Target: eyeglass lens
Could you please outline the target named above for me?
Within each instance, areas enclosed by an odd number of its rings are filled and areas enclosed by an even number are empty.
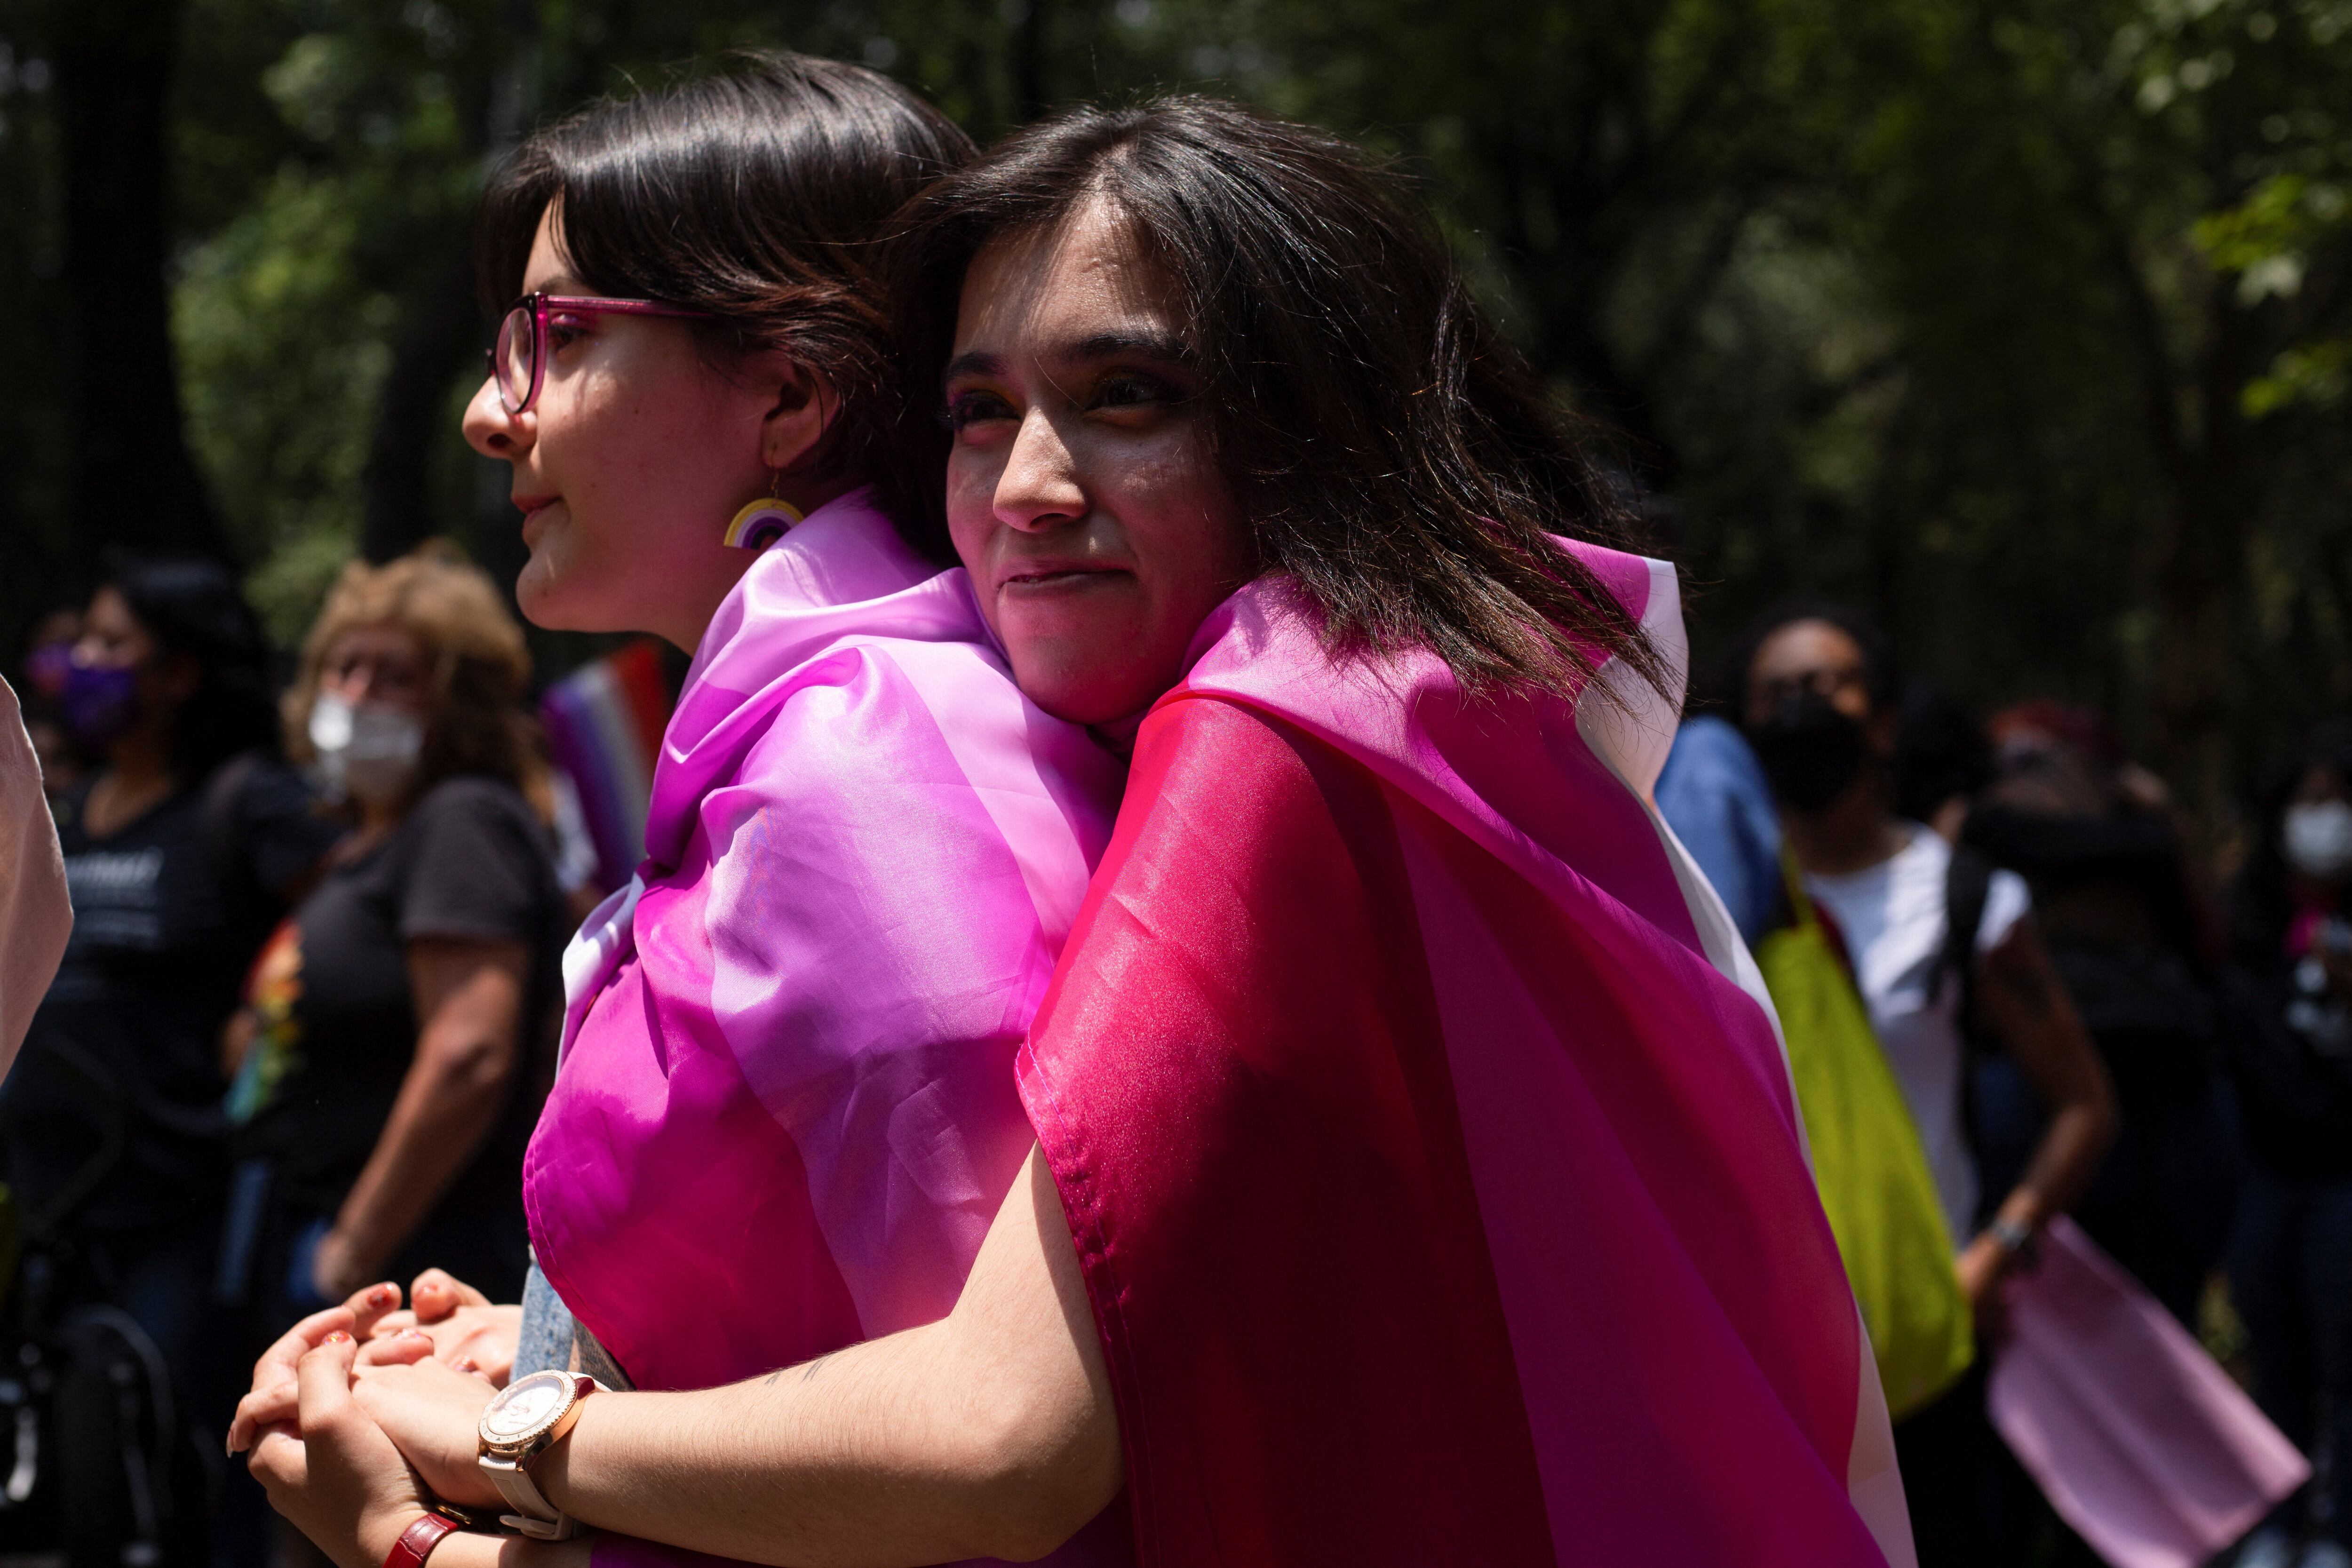
[[[528,303],[512,308],[500,324],[493,359],[500,395],[510,412],[520,413],[532,390],[536,349],[535,312]]]

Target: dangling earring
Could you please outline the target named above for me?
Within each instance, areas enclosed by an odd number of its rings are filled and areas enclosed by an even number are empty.
[[[763,550],[804,519],[803,513],[776,496],[781,485],[781,470],[772,470],[771,497],[749,503],[737,512],[726,530],[723,542],[726,545],[758,552]]]

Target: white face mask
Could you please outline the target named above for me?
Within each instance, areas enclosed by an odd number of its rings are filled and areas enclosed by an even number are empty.
[[[2295,869],[2318,880],[2336,880],[2352,869],[2352,805],[2340,800],[2293,805],[2284,813],[2282,847],[2286,859]]]
[[[369,805],[395,801],[412,782],[423,747],[424,727],[420,720],[404,710],[374,701],[353,705],[331,693],[320,692],[315,699],[308,732],[327,785]]]

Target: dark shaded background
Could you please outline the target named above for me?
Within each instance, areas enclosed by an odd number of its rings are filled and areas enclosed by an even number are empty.
[[[1057,102],[1177,85],[1229,94],[1320,121],[1400,154],[1422,177],[1496,308],[1570,400],[1621,431],[1619,462],[1692,579],[1702,652],[1764,599],[1803,589],[1850,596],[1890,623],[1908,660],[1979,705],[2049,694],[2102,705],[2221,837],[2255,773],[2311,719],[2352,706],[2352,415],[2345,391],[2352,251],[2352,0],[0,0],[0,648],[16,648],[34,615],[79,595],[109,542],[194,547],[234,555],[282,638],[299,633],[334,567],[354,546],[379,559],[445,532],[509,577],[520,552],[502,469],[472,458],[455,432],[486,330],[467,291],[467,219],[485,162],[530,125],[593,96],[733,44],[778,44],[873,62],[924,89],[984,139]],[[576,658],[580,640],[541,638],[543,658]]]

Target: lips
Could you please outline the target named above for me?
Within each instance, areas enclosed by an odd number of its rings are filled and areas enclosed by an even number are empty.
[[[539,517],[544,510],[555,504],[560,498],[552,496],[517,496],[510,498],[522,514],[520,531],[524,542],[528,546],[535,543],[536,523]]]
[[[1112,577],[1132,575],[1128,568],[1094,563],[1048,561],[1029,563],[1000,577],[1000,592],[1045,592],[1089,585]]]

